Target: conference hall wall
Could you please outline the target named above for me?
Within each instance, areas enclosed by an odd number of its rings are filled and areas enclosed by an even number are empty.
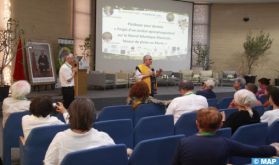
[[[243,46],[246,36],[249,31],[254,32],[258,32],[262,30],[269,33],[273,39],[273,42],[271,48],[264,57],[261,58],[253,73],[257,75],[257,78],[265,77],[274,78],[278,78],[279,74],[275,69],[279,70],[278,63],[279,65],[279,13],[278,11],[279,7],[279,3],[273,3],[271,4],[230,4],[222,5],[218,4],[212,5],[211,12],[211,21],[210,44],[210,54],[213,61],[213,70],[219,71],[226,70],[236,70],[240,73],[244,72],[243,71],[243,67],[241,61],[244,51]],[[247,22],[243,21],[243,17],[247,17],[251,18]]]
[[[12,17],[19,20],[20,26],[24,29],[27,42],[28,40],[36,41],[44,41],[50,43],[52,47],[52,53],[55,58],[56,56],[55,52],[58,52],[58,48],[57,39],[60,38],[73,38],[72,26],[73,0],[11,0],[11,7]]]

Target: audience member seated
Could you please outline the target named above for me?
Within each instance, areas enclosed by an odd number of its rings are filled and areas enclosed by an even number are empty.
[[[73,101],[70,105],[68,110],[69,116],[69,122],[70,128],[62,132],[57,133],[50,145],[46,153],[44,163],[45,165],[49,165],[60,164],[66,154],[75,151],[92,148],[98,147],[106,145],[111,145],[115,144],[111,137],[107,133],[101,132],[91,127],[95,120],[96,114],[95,108],[93,102],[89,99],[81,98],[83,99],[77,99]]]
[[[197,112],[197,118],[196,122],[199,133],[195,135],[188,137],[184,138],[179,142],[174,159],[173,165],[223,165],[227,164],[228,158],[231,156],[239,156],[262,157],[269,157],[278,155],[279,152],[278,143],[274,143],[270,145],[262,146],[254,146],[243,144],[233,140],[220,136],[215,135],[215,133],[222,125],[222,116],[218,110],[214,108],[205,108],[207,109],[202,109]]]
[[[235,79],[233,86],[233,88],[237,91],[241,89],[244,89],[245,88],[246,80],[244,78],[240,77],[239,77]],[[234,100],[231,100],[233,101],[229,104],[228,108],[236,108],[236,105],[234,105]]]
[[[31,91],[31,87],[29,83],[23,79],[12,84],[11,89],[11,97],[4,99],[2,107],[3,113],[3,128],[5,125],[6,121],[11,113],[20,112],[29,110],[30,102],[26,97],[30,92]]]
[[[262,78],[258,80],[259,85],[259,89],[256,94],[258,96],[266,95],[266,92],[267,88],[270,84],[270,79],[264,78]]]
[[[242,90],[238,90],[234,95],[234,104],[238,110],[238,111],[231,114],[224,123],[224,127],[231,127],[232,129],[232,133],[236,131],[238,127],[249,124],[253,123],[257,123],[260,122],[260,117],[256,110],[252,110],[252,108],[256,103],[257,100],[254,94],[248,90],[246,89],[240,89]],[[224,115],[224,119],[226,118]]]
[[[131,105],[133,109],[135,109],[141,104],[149,103],[160,104],[167,106],[170,102],[171,101],[164,101],[158,100],[149,95],[149,89],[147,84],[143,81],[138,81],[132,86],[129,92],[129,95],[127,100],[128,104],[130,104]]]
[[[170,114],[174,116],[174,124],[178,120],[181,115],[185,113],[190,112],[196,111],[202,108],[206,108],[208,107],[208,103],[206,98],[203,96],[197,95],[193,93],[194,85],[191,81],[184,81],[179,84],[179,91],[182,96],[180,97],[178,97],[172,100],[167,109],[165,114],[168,115]]]
[[[55,107],[53,107],[53,104],[51,99],[47,96],[39,96],[41,97],[36,97],[33,99],[32,100],[30,106],[30,111],[31,115],[26,115],[22,117],[22,127],[25,140],[26,139],[33,128],[51,125],[64,124],[65,124],[56,117],[52,116],[50,116],[51,113],[55,111]],[[65,118],[66,120],[67,113],[62,114]],[[61,105],[58,106],[63,106],[62,103],[57,103]]]
[[[213,89],[215,85],[215,84],[214,80],[210,79],[206,80],[203,84],[202,90],[197,91],[196,93],[197,95],[201,95],[207,98],[207,99],[216,98],[216,94],[214,93]]]
[[[266,93],[265,94],[267,98],[271,97],[270,96],[270,91],[274,89],[272,88],[277,88],[271,85],[269,85],[266,89]],[[263,103],[263,106],[266,108],[272,105],[270,103],[269,100],[269,99],[267,99],[266,102]]]
[[[240,77],[236,78],[234,83],[233,86],[236,91],[241,90],[239,89],[244,89],[245,87],[246,82],[244,78]]]
[[[258,90],[257,86],[255,84],[251,83],[247,83],[245,87],[245,89],[249,90],[250,91],[256,95],[256,94]],[[255,106],[261,106],[262,105],[261,101],[257,98],[257,101]]]
[[[279,119],[279,89],[275,87],[274,86],[270,92],[269,103],[272,105],[273,109],[274,110],[267,111],[262,115],[260,119],[261,119],[261,122],[267,122],[269,126],[276,120]]]

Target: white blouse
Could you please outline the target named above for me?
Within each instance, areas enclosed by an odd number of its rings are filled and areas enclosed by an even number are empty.
[[[196,111],[200,110],[198,109],[206,108],[208,107],[208,103],[206,98],[203,96],[198,95],[191,93],[186,93],[184,96],[178,97],[172,100],[167,109],[165,114],[168,115],[173,115],[174,117],[174,124],[179,119],[182,114],[191,112]]]
[[[276,120],[279,119],[279,109],[276,109],[274,110],[267,111],[261,116],[260,120],[261,118],[261,122],[267,122],[269,126]]]
[[[4,99],[2,107],[3,113],[3,129],[8,118],[11,113],[19,112],[28,111],[30,106],[30,101],[28,100],[21,100],[15,99],[11,97],[7,97],[9,98]]]
[[[66,155],[71,152],[85,149],[94,148],[106,145],[111,145],[115,144],[111,137],[107,134],[103,132],[101,132],[93,128],[90,128],[92,129],[85,133],[78,133],[74,132],[70,129],[68,129],[62,132],[57,133],[53,140],[52,141],[47,151],[45,156],[44,163],[46,165],[56,165],[60,164],[65,156]]]
[[[66,124],[57,118],[58,117],[47,115],[49,116],[43,117],[39,117],[32,115],[26,115],[22,117],[22,126],[24,137],[26,140],[29,135],[32,129],[35,128],[44,126],[57,125],[62,124]],[[66,116],[69,113],[65,113]]]

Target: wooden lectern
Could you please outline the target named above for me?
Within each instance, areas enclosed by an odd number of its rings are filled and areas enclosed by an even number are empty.
[[[87,95],[87,80],[88,78],[87,69],[78,69],[78,71],[76,75],[75,76],[75,89],[74,87],[75,92],[75,96],[83,96]]]

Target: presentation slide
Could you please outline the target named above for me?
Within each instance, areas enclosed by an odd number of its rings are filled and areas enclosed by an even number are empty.
[[[183,69],[189,69],[191,62],[191,48],[192,26],[192,3],[166,0],[158,0],[150,1],[142,0],[140,4],[138,0],[117,0],[112,2],[105,0],[97,0],[97,7],[96,34],[96,70],[107,71],[109,72],[122,70],[127,71],[134,69],[137,64],[142,63],[142,59],[144,55],[151,55],[153,58],[153,66],[167,70],[177,71]],[[156,3],[156,8],[152,7]],[[188,7],[183,8],[183,5]]]
[[[110,54],[112,59],[112,56],[125,55],[132,57],[131,59],[141,59],[145,54],[150,54],[157,59],[164,59],[168,56],[174,56],[187,54],[189,17],[187,14],[183,15],[169,12],[134,10],[127,10],[119,8],[117,9],[110,6],[103,7],[102,41],[102,52]]]

